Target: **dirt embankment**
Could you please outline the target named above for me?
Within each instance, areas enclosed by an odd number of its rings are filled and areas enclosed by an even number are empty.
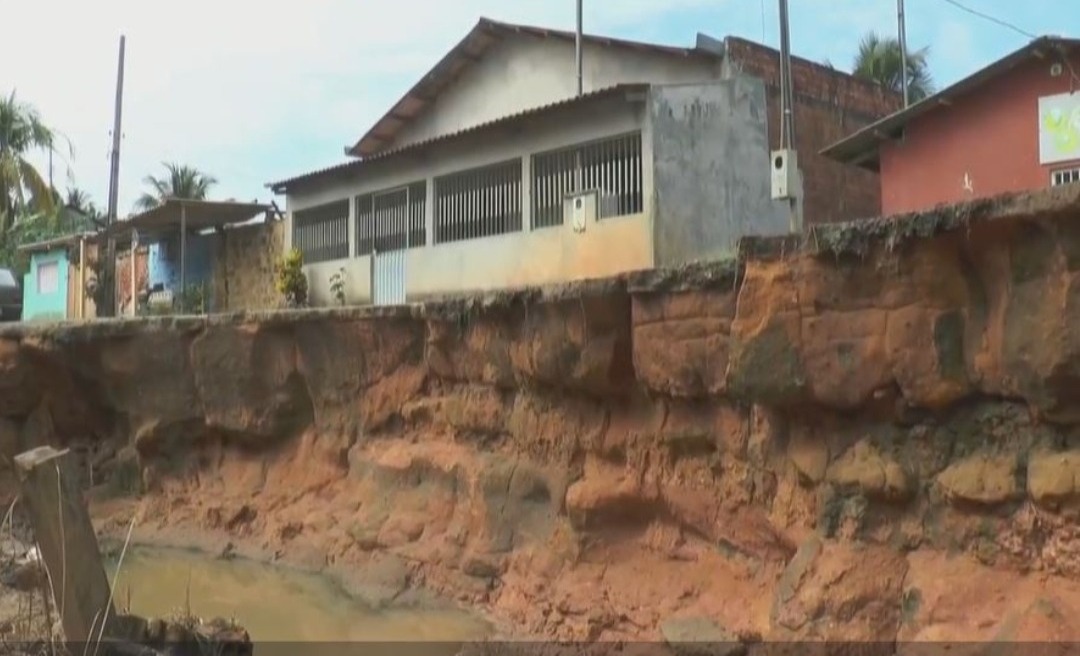
[[[486,609],[521,633],[572,639],[738,635],[744,638],[875,640],[1080,639],[1080,433],[1080,195],[1064,190],[962,206],[896,220],[818,230],[801,245],[784,239],[746,242],[740,261],[544,290],[444,302],[398,311],[336,311],[11,330],[0,334],[0,443],[5,454],[43,442],[86,444],[94,480],[115,497],[96,509],[105,530],[125,529],[133,496],[141,495],[143,537],[214,540],[274,558],[332,569],[386,600],[410,586],[425,586]]]

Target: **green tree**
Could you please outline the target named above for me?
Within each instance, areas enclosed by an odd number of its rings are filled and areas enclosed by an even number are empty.
[[[18,100],[14,91],[8,97],[0,97],[0,240],[4,238],[13,225],[32,209],[47,212],[53,210],[55,197],[48,184],[26,157],[35,151],[54,151],[57,138],[56,133],[43,122],[35,108]]]
[[[136,211],[144,211],[155,208],[170,199],[183,199],[202,200],[206,198],[210,188],[218,182],[215,178],[192,167],[170,163],[163,163],[168,174],[160,178],[149,174],[143,181],[151,190],[143,194],[137,201],[135,207]]]
[[[105,217],[103,213],[94,203],[88,193],[78,188],[68,188],[62,204],[64,223],[70,226],[70,232],[99,229],[105,226]]]
[[[860,42],[853,66],[853,75],[876,82],[885,88],[898,93],[902,93],[904,76],[901,55],[901,47],[897,38],[884,38],[871,31]],[[907,77],[909,98],[911,102],[916,102],[934,93],[928,62],[928,48],[907,52]]]

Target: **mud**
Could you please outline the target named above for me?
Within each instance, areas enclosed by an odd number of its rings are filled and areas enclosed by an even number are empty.
[[[1015,640],[1080,638],[1080,541],[1076,522],[1080,494],[1080,193],[1065,187],[1050,192],[1001,198],[892,219],[817,228],[802,239],[746,240],[736,260],[569,285],[439,300],[405,308],[331,310],[98,323],[80,326],[4,328],[0,333],[0,441],[4,455],[44,442],[74,445],[85,454],[87,484],[94,486],[94,513],[103,534],[122,535],[137,510],[139,540],[225,549],[331,573],[372,603],[395,604],[422,588],[482,610],[515,636],[586,640],[656,639],[693,632],[769,640]]]

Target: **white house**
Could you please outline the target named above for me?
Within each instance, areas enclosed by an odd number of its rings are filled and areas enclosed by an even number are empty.
[[[729,254],[742,234],[784,234],[789,227],[788,205],[771,199],[765,82],[725,67],[722,43],[701,36],[693,48],[668,47],[586,35],[583,40],[584,94],[577,96],[574,33],[506,24],[484,19],[350,148],[351,161],[269,185],[287,198],[286,246],[303,251],[313,304],[330,303],[330,277],[344,267],[349,302],[391,304],[442,294],[584,279]]]

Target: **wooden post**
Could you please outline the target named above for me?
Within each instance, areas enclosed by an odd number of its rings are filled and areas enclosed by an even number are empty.
[[[49,446],[42,446],[20,454],[14,458],[21,485],[21,495],[27,507],[41,557],[48,571],[66,639],[70,643],[85,643],[98,638],[103,621],[111,624],[115,614],[110,599],[110,588],[93,526],[73,469],[69,450],[59,451]]]

